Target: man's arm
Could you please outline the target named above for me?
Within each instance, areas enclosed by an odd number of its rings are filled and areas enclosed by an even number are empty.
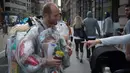
[[[103,36],[105,34],[105,30],[106,24],[105,26],[105,21],[104,19],[102,30],[103,32]]]
[[[109,23],[108,19],[105,19],[105,34],[106,34],[109,28],[108,29]]]
[[[86,32],[87,28],[85,24],[85,20],[84,18],[83,23],[82,25],[85,33],[87,36],[87,34]]]
[[[128,23],[128,27],[126,27],[127,29],[127,34],[130,34],[130,20]]]
[[[101,36],[100,29],[98,22],[96,20],[96,25],[95,25],[98,32],[99,36]]]

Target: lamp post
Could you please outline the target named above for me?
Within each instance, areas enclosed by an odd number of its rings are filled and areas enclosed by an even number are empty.
[[[99,12],[98,13],[98,18],[99,16],[98,20],[100,20],[100,11],[101,7],[100,6],[100,0],[98,0],[98,8]]]
[[[103,6],[103,0],[102,1],[102,21],[103,19],[103,13],[104,15],[103,11],[104,7]]]

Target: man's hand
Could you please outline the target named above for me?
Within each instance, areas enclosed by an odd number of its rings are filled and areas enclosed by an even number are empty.
[[[54,66],[59,67],[57,66],[61,65],[61,60],[50,58],[49,57],[46,61],[46,65],[49,66]]]
[[[70,57],[72,54],[72,48],[71,47],[67,45],[66,48],[68,49],[68,53]]]

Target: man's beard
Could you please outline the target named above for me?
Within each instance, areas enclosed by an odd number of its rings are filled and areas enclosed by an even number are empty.
[[[57,22],[54,22],[50,20],[49,23],[49,27],[53,27],[53,26],[57,25]]]
[[[130,14],[126,17],[129,19],[130,19]]]

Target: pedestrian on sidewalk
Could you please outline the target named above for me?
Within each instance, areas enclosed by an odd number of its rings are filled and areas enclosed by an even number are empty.
[[[124,32],[123,34],[130,34],[130,5],[126,5],[125,8],[125,13],[128,20],[126,24],[125,23]]]
[[[130,4],[129,4],[125,6],[125,14],[127,18],[128,19],[126,24],[125,25],[124,30],[122,34],[122,35],[126,34],[130,34]],[[127,44],[123,44],[123,48],[124,52],[128,50],[126,49],[129,49],[130,48],[130,44],[129,43]]]
[[[3,38],[4,36],[4,35],[8,35],[8,16],[5,16],[4,20],[3,29]]]
[[[93,12],[89,11],[87,13],[87,19],[86,17],[83,21],[85,32],[87,36],[86,39],[88,40],[86,41],[91,40],[95,40],[97,38],[96,29],[98,32],[99,37],[100,35],[100,28],[98,23],[96,19],[94,18],[93,17],[92,13]],[[91,53],[90,48],[89,50],[87,46],[86,48],[87,52],[87,57],[89,60]],[[92,53],[95,47],[91,47],[93,48],[92,51]]]
[[[83,48],[84,44],[81,42],[84,41],[85,37],[86,38],[83,25],[82,20],[80,16],[76,16],[74,20],[73,26],[74,30],[74,38],[75,36],[74,40],[76,47],[75,48],[76,54],[76,58],[79,59],[79,48],[80,50],[80,61],[82,64],[83,60]]]
[[[59,10],[57,6],[55,5],[57,4],[52,3],[48,3],[44,5],[43,10],[43,20],[41,23],[37,18],[37,23],[36,20],[35,21],[37,24],[39,22],[39,25],[34,25],[34,27],[32,27],[28,33],[23,39],[22,41],[21,39],[19,46],[21,47],[18,47],[19,51],[17,52],[19,52],[19,56],[20,62],[21,64],[22,62],[23,66],[21,66],[26,72],[27,73],[31,72],[34,73],[62,73],[63,69],[62,71],[61,66],[60,68],[60,72],[59,70],[59,66],[60,66],[66,61],[64,60],[66,59],[60,60],[62,59],[56,59],[52,56],[53,57],[48,57],[47,52],[49,52],[42,47],[47,47],[45,46],[44,45],[42,39],[46,39],[44,37],[46,36],[41,37],[42,32],[44,35],[44,32],[48,29],[54,28],[54,31],[52,32],[57,32],[56,27],[55,29],[55,25],[57,25],[57,23],[59,16]],[[66,43],[67,42],[62,41],[62,43],[64,43],[61,47],[60,49],[64,48],[66,48],[62,50],[68,50],[70,49]],[[55,72],[55,70],[51,68],[54,67],[56,68],[54,69],[58,69],[58,72]],[[56,34],[60,35],[59,33]],[[46,40],[49,41],[49,40],[50,39]],[[59,42],[58,42],[59,44],[61,43]],[[25,68],[22,67],[25,66]],[[55,45],[50,45],[53,46]],[[45,50],[40,50],[43,49]],[[51,47],[50,49],[52,49]]]
[[[110,16],[110,13],[109,12],[105,12],[105,18],[102,30],[103,30],[103,35],[104,37],[108,37],[113,36],[114,27],[112,19]]]

